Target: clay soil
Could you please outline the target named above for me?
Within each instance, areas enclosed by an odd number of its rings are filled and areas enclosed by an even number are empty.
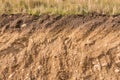
[[[13,14],[9,15],[3,14],[4,15],[0,15],[0,80],[120,80],[120,15],[112,16],[103,15],[99,14],[77,15],[62,16],[60,15],[48,15],[34,16],[26,14]]]

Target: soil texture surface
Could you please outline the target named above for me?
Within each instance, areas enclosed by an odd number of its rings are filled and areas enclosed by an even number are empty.
[[[0,80],[120,80],[120,15],[112,16],[103,15],[99,14],[77,15],[62,16],[60,15],[46,15],[46,14],[39,16],[34,16],[26,14],[12,14],[8,15],[6,14],[2,14],[4,15],[0,15]]]

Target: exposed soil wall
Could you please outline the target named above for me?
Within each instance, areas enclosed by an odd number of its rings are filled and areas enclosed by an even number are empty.
[[[79,15],[62,16],[58,15],[54,15],[48,16],[50,15],[33,16],[24,14],[9,15],[5,15],[5,14],[0,16],[0,80],[119,80],[120,78],[120,16],[109,16],[97,14],[90,14],[85,16]]]

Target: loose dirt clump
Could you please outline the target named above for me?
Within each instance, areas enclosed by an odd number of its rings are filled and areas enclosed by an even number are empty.
[[[120,17],[119,15],[115,16],[111,16],[96,14],[91,14],[83,16],[84,15],[71,15],[67,16],[55,15],[47,15],[35,16],[24,14],[14,14],[8,15],[4,14],[0,16],[0,80],[119,80],[120,78]]]

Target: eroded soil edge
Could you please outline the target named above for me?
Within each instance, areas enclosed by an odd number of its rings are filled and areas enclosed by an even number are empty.
[[[51,16],[47,15],[42,15],[38,17],[36,16],[16,14],[17,15],[5,15],[5,14],[0,16],[0,80],[119,80],[120,78],[120,16],[109,16],[92,14],[84,16],[78,15],[65,16],[55,15]]]

